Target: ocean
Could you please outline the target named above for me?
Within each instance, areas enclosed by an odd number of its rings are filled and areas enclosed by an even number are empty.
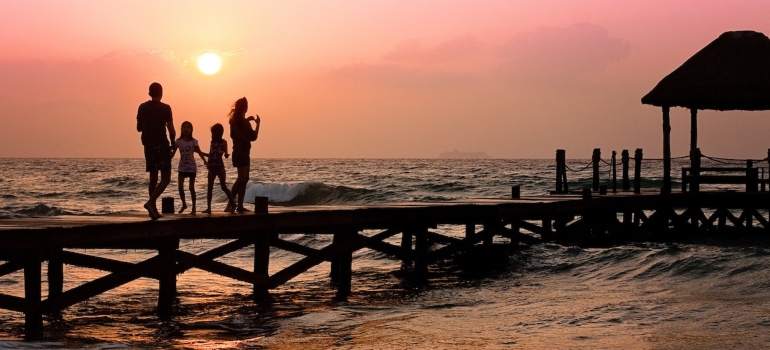
[[[59,348],[113,349],[117,348],[242,349],[611,349],[754,349],[770,347],[770,250],[765,241],[738,241],[727,244],[710,242],[680,243],[635,242],[619,246],[598,248],[538,244],[523,250],[503,252],[490,266],[450,260],[431,266],[429,284],[415,284],[401,273],[400,261],[363,248],[354,254],[352,292],[347,301],[335,301],[327,264],[319,265],[272,292],[273,303],[257,305],[251,301],[251,286],[194,269],[178,276],[178,301],[173,319],[161,322],[156,316],[157,281],[141,279],[66,309],[60,317],[46,317],[43,338],[33,341],[23,341],[23,314],[0,309],[0,348],[40,349]],[[454,159],[254,159],[246,197],[267,196],[272,206],[321,205],[374,205],[386,203],[437,201],[473,198],[509,198],[512,186],[521,186],[522,196],[545,195],[555,186],[554,160]],[[148,192],[143,159],[2,159],[0,170],[0,219],[62,215],[146,214],[142,207]],[[105,273],[65,265],[65,290]],[[86,253],[127,261],[139,261],[155,253],[138,250],[90,250]],[[0,294],[23,295],[23,275],[19,272],[0,277]],[[662,172],[658,161],[645,162],[643,188],[660,188]],[[224,262],[250,270],[254,250],[243,249],[219,259]],[[291,234],[281,238],[317,247],[330,243],[325,235]],[[271,273],[295,261],[298,256],[277,249],[271,252]],[[590,187],[590,169],[567,173],[571,188]],[[181,249],[197,253],[222,244],[218,241],[182,241]],[[207,207],[205,175],[196,181],[199,212]],[[215,185],[212,210],[223,210],[227,199]],[[163,196],[173,196],[179,208],[176,175]],[[436,230],[460,237],[464,228],[439,226]],[[569,160],[570,169],[581,170],[589,160]],[[602,164],[602,180],[611,187],[609,166]],[[236,174],[228,167],[228,184],[232,184]]]

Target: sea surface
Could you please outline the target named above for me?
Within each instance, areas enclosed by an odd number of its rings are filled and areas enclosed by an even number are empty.
[[[538,244],[520,251],[504,251],[488,266],[451,260],[431,266],[429,284],[415,284],[401,270],[401,261],[363,248],[354,254],[352,294],[347,301],[335,301],[327,264],[319,265],[272,292],[272,304],[256,304],[251,301],[251,286],[194,269],[178,276],[178,303],[171,321],[159,321],[155,314],[158,281],[141,279],[66,309],[60,317],[46,317],[43,338],[31,342],[23,340],[23,314],[0,309],[0,348],[42,349],[57,348],[115,349],[154,348],[206,349],[573,349],[770,349],[770,249],[765,241],[744,241],[721,244],[706,241],[685,243],[636,242],[620,246],[599,248]],[[510,197],[511,186],[521,186],[522,196],[547,195],[554,186],[554,160],[444,159],[254,159],[246,197],[267,196],[273,206],[320,205],[374,205],[384,203]],[[143,159],[0,159],[0,219],[65,215],[147,214],[142,207],[148,192]],[[88,250],[92,254],[125,261],[142,261],[156,252],[136,250]],[[106,273],[65,266],[65,290]],[[19,272],[0,277],[0,293],[23,296],[23,275]],[[645,162],[642,186],[651,189],[660,187],[662,175],[659,162]],[[319,248],[331,242],[325,235],[292,234],[281,238]],[[218,259],[250,270],[254,251],[247,248]],[[271,254],[271,273],[296,261],[297,255],[274,249]],[[180,248],[197,254],[223,243],[215,240],[182,241]],[[571,188],[590,187],[590,169],[567,173]],[[206,208],[205,175],[196,181],[198,212]],[[227,199],[215,185],[212,210],[223,210]],[[464,227],[439,226],[436,231],[461,237]],[[612,188],[610,167],[601,163],[602,183]],[[176,175],[164,195],[173,196],[179,209]],[[583,170],[589,160],[569,160],[570,170]],[[234,181],[235,173],[228,168],[228,184]]]

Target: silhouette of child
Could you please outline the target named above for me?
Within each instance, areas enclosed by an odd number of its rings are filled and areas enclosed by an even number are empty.
[[[214,182],[217,177],[219,178],[222,191],[228,196],[228,204],[226,212],[233,212],[235,208],[235,203],[231,193],[226,184],[226,172],[224,163],[222,157],[229,158],[228,147],[227,141],[223,139],[224,129],[222,124],[217,123],[211,127],[212,138],[208,155],[209,159],[207,167],[208,169],[207,207],[203,213],[211,213],[211,205]]]
[[[206,166],[207,162],[205,157],[209,155],[202,152],[199,147],[198,142],[192,135],[193,127],[189,121],[186,121],[181,124],[181,136],[176,141],[176,146],[180,153],[180,159],[178,169],[178,188],[182,203],[182,207],[179,211],[180,215],[187,207],[183,185],[185,178],[189,178],[189,187],[192,203],[191,215],[196,215],[196,194],[194,186],[197,168],[193,153],[198,153]]]

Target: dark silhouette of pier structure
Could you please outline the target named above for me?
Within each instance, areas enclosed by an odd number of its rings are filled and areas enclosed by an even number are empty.
[[[430,282],[429,265],[464,253],[474,248],[498,244],[513,245],[520,249],[539,242],[586,245],[611,245],[630,241],[673,240],[704,236],[728,237],[752,235],[767,236],[770,226],[767,211],[770,206],[770,192],[706,191],[662,194],[658,191],[595,192],[588,189],[580,193],[518,198],[519,188],[513,187],[511,198],[434,203],[411,203],[361,207],[272,207],[268,214],[264,205],[256,214],[196,216],[170,214],[158,221],[149,221],[143,216],[103,216],[91,217],[69,216],[0,220],[0,268],[0,277],[22,269],[24,277],[24,297],[0,294],[0,308],[24,313],[26,334],[32,338],[43,330],[43,314],[57,314],[68,307],[140,278],[158,279],[157,315],[163,319],[172,315],[178,275],[190,269],[195,268],[251,284],[256,302],[269,296],[269,292],[318,264],[329,263],[331,280],[336,284],[336,296],[342,300],[351,294],[353,252],[367,248],[401,259],[414,278]],[[64,291],[65,264],[101,270],[109,274]],[[86,254],[100,249],[145,249],[158,253],[143,261],[132,263]],[[199,255],[179,250],[179,241],[188,239],[222,239],[227,242]],[[302,255],[297,261],[273,274],[268,273],[271,247]],[[320,249],[285,240],[282,234],[332,234],[331,243]],[[245,248],[254,249],[253,271],[214,260]],[[464,228],[465,237],[454,237],[435,229],[440,225],[459,225]],[[47,297],[42,296],[44,262],[47,262]],[[398,236],[400,244],[389,243],[384,240]]]

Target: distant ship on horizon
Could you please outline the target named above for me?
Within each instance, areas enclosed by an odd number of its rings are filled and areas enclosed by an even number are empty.
[[[445,152],[439,154],[439,158],[454,159],[486,159],[491,157],[485,152],[465,152],[454,149],[453,151]]]

